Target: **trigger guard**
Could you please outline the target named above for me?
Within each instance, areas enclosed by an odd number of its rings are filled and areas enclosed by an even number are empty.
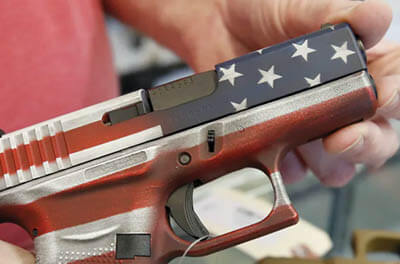
[[[183,186],[177,189],[169,198],[166,206],[170,209],[170,213],[172,217],[182,230],[183,230],[189,235],[194,238],[199,238],[210,235],[209,233],[205,226],[204,226],[196,213],[193,208],[193,196],[194,184],[192,183]]]

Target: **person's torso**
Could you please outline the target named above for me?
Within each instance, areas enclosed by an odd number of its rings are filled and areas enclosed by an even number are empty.
[[[100,1],[92,0],[67,1],[63,0],[45,0],[17,2],[9,0],[1,0],[0,5],[0,32],[1,36],[0,47],[0,113],[1,117],[0,129],[10,132],[104,100],[117,95],[117,82],[113,67],[111,54],[104,24],[103,10]]]
[[[81,108],[116,96],[118,92],[117,81],[112,62],[112,58],[104,24],[103,10],[100,1],[94,0],[79,0],[73,1],[53,0],[18,1],[0,0],[0,9],[0,129],[10,132]],[[29,248],[31,247],[31,241],[28,235],[9,225],[2,224],[0,228],[0,240],[5,240]]]

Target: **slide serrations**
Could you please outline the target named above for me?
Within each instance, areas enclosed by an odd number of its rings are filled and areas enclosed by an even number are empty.
[[[43,125],[27,131],[17,134],[13,134],[9,136],[5,135],[0,140],[0,190],[20,184],[42,176],[50,174],[66,168],[71,167],[71,163],[60,120],[52,123]]]

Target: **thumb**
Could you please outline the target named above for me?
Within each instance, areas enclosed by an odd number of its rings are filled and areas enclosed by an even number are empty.
[[[363,41],[367,48],[374,46],[384,35],[390,25],[392,18],[392,12],[390,6],[382,0],[355,1],[347,0],[257,0],[250,1],[245,0],[228,0],[223,7],[223,12],[226,18],[226,24],[234,35],[243,42],[252,50],[278,43],[319,29],[322,24],[328,23],[335,24],[345,22],[349,23],[355,32]]]
[[[341,12],[334,14],[332,14],[327,18],[328,22],[334,23],[345,22],[350,24],[355,32],[363,41],[366,48],[370,48],[376,45],[383,37],[387,31],[392,21],[392,11],[390,6],[383,0],[368,0],[364,2],[356,1],[351,1],[359,4]]]
[[[35,263],[35,259],[33,255],[28,251],[26,250],[5,242],[1,241],[0,242],[0,256],[2,256],[0,259],[0,264],[33,264]]]

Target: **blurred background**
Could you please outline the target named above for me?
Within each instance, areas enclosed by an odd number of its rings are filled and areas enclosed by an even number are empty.
[[[290,197],[302,220],[297,226],[238,247],[222,251],[206,257],[184,259],[182,263],[255,263],[268,256],[290,257],[311,255],[324,257],[337,256],[352,257],[351,242],[351,233],[357,229],[372,229],[400,231],[400,156],[396,155],[384,168],[376,171],[370,171],[360,168],[358,176],[347,186],[341,189],[331,189],[324,187],[310,174],[305,181],[287,186]],[[195,192],[196,211],[213,234],[220,234],[258,220],[267,215],[272,203],[272,193],[265,176],[260,171],[245,169],[200,189]],[[191,70],[176,56],[150,39],[108,17],[107,22],[117,69],[120,77],[121,93],[126,93],[141,88],[149,88],[191,74]],[[394,10],[394,19],[386,38],[400,42],[400,0],[389,0]],[[372,260],[400,260],[399,256],[382,253],[369,255]],[[400,124],[394,123],[397,128],[400,135]],[[181,260],[177,259],[171,263],[177,263]]]

